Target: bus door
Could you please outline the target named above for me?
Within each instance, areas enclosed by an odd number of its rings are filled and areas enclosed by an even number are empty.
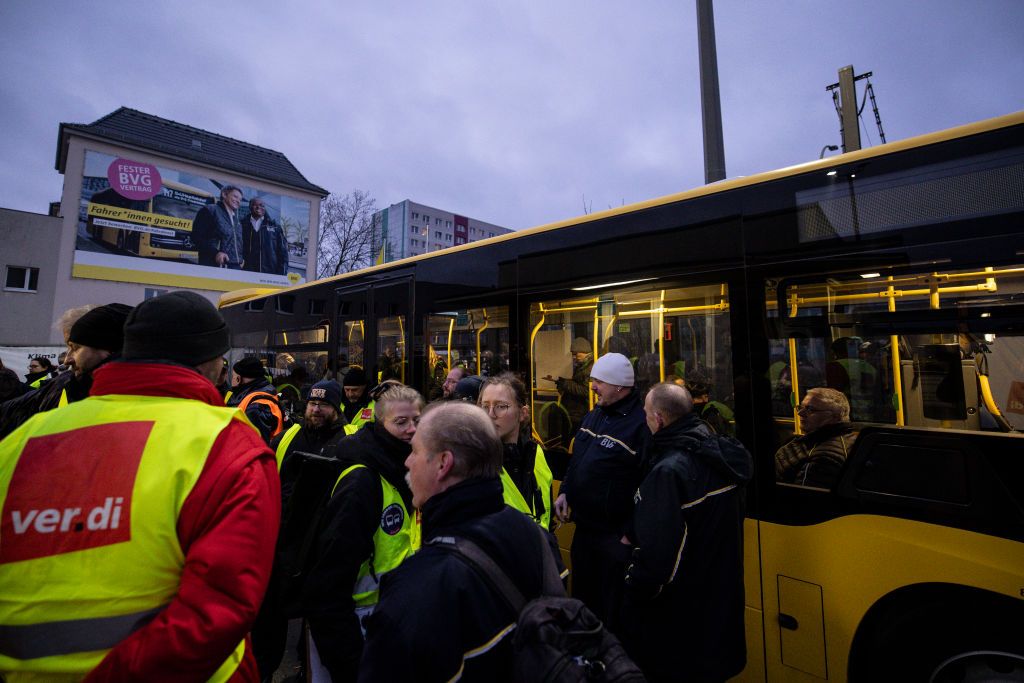
[[[409,276],[338,290],[338,360],[340,369],[347,362],[350,367],[360,367],[366,372],[371,387],[385,380],[394,379],[406,384],[413,383],[409,370],[410,351],[409,346],[410,332],[408,328],[413,278]]]
[[[723,280],[682,285],[647,284],[625,288],[608,288],[591,295],[530,302],[530,368],[534,430],[546,449],[554,453],[569,450],[580,420],[594,405],[588,374],[595,359],[607,353],[621,353],[633,364],[636,390],[642,395],[657,382],[670,381],[688,386],[700,402],[695,408],[716,429],[726,434],[735,433],[735,395],[733,375],[733,340],[728,283]],[[747,625],[760,637],[760,595],[756,588],[756,561],[749,561],[747,585]],[[567,567],[573,525],[565,524],[556,533]],[[746,556],[756,559],[756,532],[746,534]],[[556,479],[562,479],[570,456],[560,466],[556,458],[548,458]]]

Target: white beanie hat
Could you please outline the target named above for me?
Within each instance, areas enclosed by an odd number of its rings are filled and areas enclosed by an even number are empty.
[[[594,363],[590,373],[591,378],[613,385],[628,387],[634,387],[634,371],[632,365],[624,355],[617,353],[608,353],[598,358]]]

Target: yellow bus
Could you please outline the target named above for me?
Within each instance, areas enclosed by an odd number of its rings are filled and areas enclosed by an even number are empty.
[[[975,681],[1024,679],[1024,425],[1024,112],[987,121],[710,186],[374,267],[268,295],[226,298],[223,308],[239,350],[271,355],[288,351],[280,332],[320,325],[326,335],[304,351],[328,354],[329,369],[353,355],[351,330],[358,329],[359,354],[371,377],[399,351],[408,383],[427,392],[461,358],[477,373],[496,367],[519,372],[531,389],[535,431],[551,451],[570,458],[572,430],[550,376],[571,376],[570,344],[578,337],[588,340],[596,356],[618,350],[633,361],[640,391],[656,382],[701,375],[713,399],[729,409],[731,426],[754,456],[756,475],[748,488],[745,533],[746,667],[737,681]],[[857,436],[838,478],[817,488],[776,481],[774,453],[803,430],[797,405],[815,387],[831,387],[846,394]],[[570,525],[558,531],[568,548]]]
[[[210,192],[179,183],[165,180],[159,193],[147,201],[126,200],[111,189],[93,195],[86,209],[88,234],[96,241],[121,253],[138,256],[198,263],[198,250],[192,238],[192,221],[199,208],[216,200]]]

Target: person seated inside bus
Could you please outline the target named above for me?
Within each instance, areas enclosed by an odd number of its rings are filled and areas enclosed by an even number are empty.
[[[694,369],[686,374],[683,384],[690,392],[693,402],[692,412],[697,415],[717,433],[730,436],[735,436],[734,414],[732,409],[724,403],[712,400],[710,396],[711,384],[707,374],[701,369]]]
[[[797,436],[778,450],[775,455],[775,471],[777,481],[819,488],[830,489],[834,486],[845,463],[856,436],[850,421],[850,406],[844,394],[835,389],[819,387],[808,390],[798,409],[801,425],[805,433]]]
[[[874,418],[875,392],[878,370],[865,358],[861,356],[861,347],[865,345],[861,337],[839,337],[831,345],[831,359],[826,366],[826,385],[842,392],[849,398],[852,420],[867,421]]]

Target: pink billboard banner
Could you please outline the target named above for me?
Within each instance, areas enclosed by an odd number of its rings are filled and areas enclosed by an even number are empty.
[[[156,166],[147,163],[134,161],[122,158],[118,158],[109,164],[107,172],[107,178],[112,188],[120,195],[132,200],[149,200],[160,192],[162,184],[161,176]]]

